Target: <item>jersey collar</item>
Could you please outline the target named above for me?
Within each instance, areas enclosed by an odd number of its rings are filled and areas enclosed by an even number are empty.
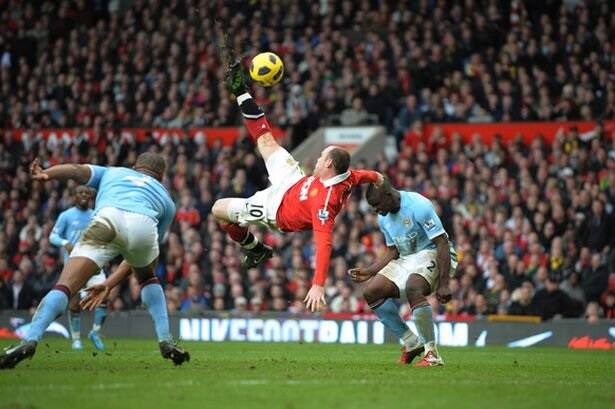
[[[340,174],[323,181],[321,178],[321,184],[322,182],[323,186],[327,188],[340,183],[346,180],[350,176],[351,172],[347,170],[347,172]]]

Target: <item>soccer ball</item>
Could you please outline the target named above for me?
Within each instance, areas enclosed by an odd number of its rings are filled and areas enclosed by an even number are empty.
[[[280,57],[271,52],[265,52],[254,56],[250,64],[249,72],[252,79],[261,86],[268,87],[275,85],[282,79],[284,72],[284,65]]]

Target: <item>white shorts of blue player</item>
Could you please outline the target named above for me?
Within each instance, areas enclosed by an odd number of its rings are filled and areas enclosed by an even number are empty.
[[[85,257],[93,261],[101,268],[120,254],[132,267],[145,267],[152,263],[159,255],[157,223],[150,217],[144,215],[109,207],[99,210],[93,218],[91,226],[98,225],[107,227],[99,230],[104,237],[105,231],[116,233],[114,238],[110,242],[103,237],[97,237],[90,227],[71,252],[71,257]]]
[[[417,274],[424,278],[430,286],[433,293],[437,288],[439,280],[439,271],[437,265],[437,251],[434,249],[427,249],[415,253],[400,257],[390,262],[381,270],[377,273],[382,275],[394,283],[399,288],[400,300],[407,300],[406,289],[407,282],[411,274]],[[458,262],[456,254],[451,247],[451,255],[450,278],[455,275]]]

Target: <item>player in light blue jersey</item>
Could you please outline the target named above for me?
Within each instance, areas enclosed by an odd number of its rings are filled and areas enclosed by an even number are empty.
[[[49,236],[50,243],[63,249],[64,265],[68,263],[69,255],[80,238],[82,233],[90,223],[93,215],[93,210],[89,208],[89,203],[92,198],[92,190],[85,186],[77,186],[74,195],[75,205],[60,214]],[[78,350],[84,349],[80,337],[80,318],[79,297],[73,297],[69,304],[69,325],[72,341],[72,348]],[[95,309],[93,326],[88,336],[97,350],[104,350],[104,344],[100,338],[99,333],[107,314],[106,304],[102,304]],[[98,273],[93,275],[88,281],[86,285],[88,287],[105,282],[106,277],[102,268]],[[81,297],[85,297],[86,293],[82,289],[80,293]]]
[[[137,159],[134,169],[72,164],[58,165],[44,170],[36,159],[30,167],[33,180],[44,182],[54,180],[64,181],[70,179],[97,189],[96,205],[93,218],[72,251],[56,285],[42,300],[34,316],[30,327],[21,344],[10,348],[0,355],[0,369],[12,368],[22,360],[33,356],[38,342],[49,324],[66,309],[69,300],[100,268],[120,254],[124,259],[115,271],[101,284],[88,288],[89,294],[81,303],[82,307],[90,309],[104,302],[110,290],[131,273],[135,274],[141,286],[141,298],[153,319],[161,353],[165,359],[171,359],[177,366],[190,359],[189,353],[178,347],[171,337],[164,293],[154,273],[159,254],[159,245],[175,215],[175,206],[169,194],[161,183],[166,166],[165,158],[155,153],[143,153]]]
[[[371,279],[364,292],[364,296],[369,305],[386,327],[393,331],[403,342],[401,362],[407,365],[424,350],[423,358],[416,366],[427,366],[444,365],[436,347],[431,307],[425,297],[434,292],[439,302],[444,303],[450,302],[449,277],[454,274],[457,264],[456,255],[449,242],[448,237],[432,204],[428,199],[417,193],[395,190],[387,180],[380,188],[374,185],[368,186],[366,197],[369,204],[379,214],[378,219],[380,228],[384,235],[387,249],[384,255],[368,267],[350,269],[349,274],[356,283]],[[400,317],[393,298],[407,299],[413,311],[413,317],[420,339]]]

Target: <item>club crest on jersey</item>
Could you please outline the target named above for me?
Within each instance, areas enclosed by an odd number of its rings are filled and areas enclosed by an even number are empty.
[[[430,230],[434,228],[436,226],[435,222],[433,218],[432,218],[425,221],[424,226],[426,230]]]
[[[323,224],[327,221],[329,217],[329,212],[324,208],[322,208],[318,210],[318,217],[322,224]]]
[[[406,227],[410,227],[412,224],[412,219],[410,218],[405,218],[403,219],[403,223]]]

